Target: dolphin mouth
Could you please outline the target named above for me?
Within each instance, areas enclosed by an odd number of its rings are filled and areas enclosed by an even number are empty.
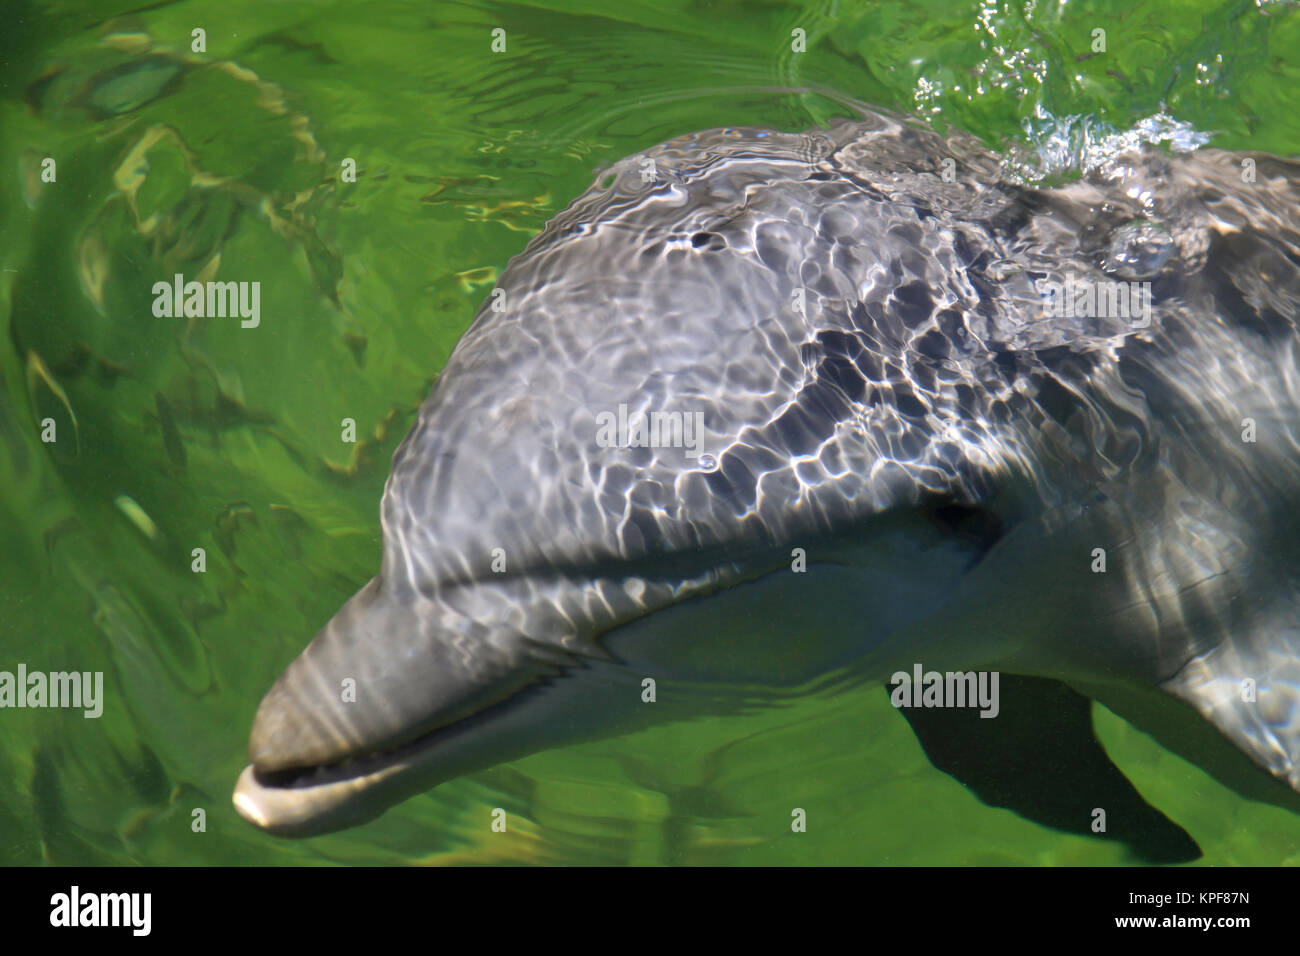
[[[245,820],[270,833],[282,836],[310,836],[365,822],[379,813],[362,813],[355,805],[360,797],[410,774],[416,768],[427,764],[441,741],[461,731],[469,721],[465,720],[437,727],[399,746],[380,751],[349,755],[334,763],[273,770],[259,769],[255,763],[248,764],[240,774],[232,798],[235,808]]]
[[[233,796],[233,804],[241,817],[266,832],[280,836],[311,836],[348,826],[348,822],[340,820],[332,824],[326,822],[352,803],[358,795],[373,788],[404,769],[400,764],[393,764],[360,775],[312,781],[302,778],[291,787],[269,784],[260,780],[254,766],[250,764],[240,773]]]
[[[311,837],[363,824],[379,817],[395,803],[468,772],[490,766],[476,757],[483,740],[494,736],[515,743],[542,720],[537,705],[565,683],[565,676],[591,665],[574,663],[570,668],[531,673],[512,688],[478,702],[469,712],[396,743],[373,742],[316,764],[279,765],[275,753],[268,753],[265,761],[252,760],[241,772],[232,795],[233,805],[245,820],[274,836]],[[531,748],[518,748],[520,756]]]

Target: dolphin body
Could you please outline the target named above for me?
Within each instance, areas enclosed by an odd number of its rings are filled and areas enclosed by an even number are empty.
[[[1263,154],[1123,148],[1056,189],[1014,184],[1001,157],[961,133],[947,136],[876,111],[805,134],[728,127],[681,137],[622,161],[547,225],[511,263],[455,350],[395,456],[382,503],[383,567],[329,622],[262,700],[233,800],[243,817],[275,835],[304,836],[356,825],[432,785],[540,750],[672,721],[764,705],[830,681],[877,684],[915,667],[1002,673],[1002,715],[960,723],[952,711],[907,714],[935,761],[998,805],[1020,805],[985,788],[946,739],[1024,731],[1021,757],[1067,765],[1087,751],[1110,771],[1087,723],[1089,700],[1100,700],[1247,795],[1300,810],[1300,333],[1300,190],[1296,164]],[[1079,777],[1067,829],[1098,805],[1100,771]],[[1024,742],[1070,712],[1081,738]],[[1163,822],[1126,784],[1130,821]],[[644,679],[656,681],[656,701],[643,700]]]

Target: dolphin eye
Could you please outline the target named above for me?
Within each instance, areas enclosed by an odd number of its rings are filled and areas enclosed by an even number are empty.
[[[947,536],[958,538],[979,548],[981,552],[990,549],[1004,533],[1003,522],[997,514],[985,508],[949,502],[931,507],[929,511],[930,520]]]
[[[717,250],[723,248],[726,244],[725,238],[717,234],[706,232],[698,232],[691,236],[690,242],[693,248],[700,248],[706,246],[711,250]]]

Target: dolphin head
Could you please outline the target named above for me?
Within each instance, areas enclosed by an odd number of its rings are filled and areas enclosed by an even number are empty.
[[[984,426],[956,415],[962,382],[919,378],[866,335],[904,339],[923,318],[933,326],[931,350],[969,351],[957,311],[945,316],[924,288],[924,270],[946,267],[920,259],[916,210],[827,173],[830,154],[875,139],[887,166],[912,128],[881,119],[875,127],[845,125],[814,138],[756,130],[701,133],[651,150],[657,180],[635,156],[555,218],[509,267],[452,356],[394,458],[381,509],[385,553],[380,574],[350,599],[276,682],[258,709],[234,803],[248,820],[273,832],[296,836],[352,825],[437,782],[557,743],[610,733],[650,712],[640,698],[641,680],[670,673],[710,684],[737,677],[789,686],[854,658],[957,589],[965,571],[1001,532],[1002,518],[984,508],[1004,467]],[[860,596],[799,655],[789,645],[808,604],[847,590]],[[949,433],[936,437],[927,416],[943,403],[953,404]],[[740,649],[720,638],[729,621],[747,621]],[[792,575],[802,552],[813,571]],[[760,630],[774,636],[763,658]],[[922,269],[910,284],[899,272]]]
[[[1190,474],[1211,459],[1236,487],[1249,487],[1255,462],[1215,442],[1236,406],[1178,373],[1193,343],[1216,361],[1233,346],[1198,272],[1206,257],[1195,238],[1155,239],[1122,265],[1154,275],[1156,319],[1102,314],[1045,321],[1037,276],[1064,288],[1070,274],[1099,276],[1097,237],[1138,215],[1147,193],[1124,181],[1039,194],[999,185],[997,156],[881,114],[806,135],[726,128],[683,137],[627,160],[550,222],[513,262],[455,350],[395,456],[381,506],[384,547],[381,572],[340,609],[261,701],[234,801],[243,817],[271,832],[298,837],[355,825],[442,781],[553,746],[747,703],[751,687],[796,688],[839,668],[876,680],[909,661],[1014,662],[1023,673],[1056,673],[1064,664],[1103,683],[1119,672],[1152,683],[1168,679],[1199,650],[1182,631],[1139,640],[1140,628],[1212,614],[1233,574],[1192,546],[1155,553],[1163,536],[1187,528],[1187,488],[1170,478],[1171,461]],[[1100,541],[1148,576],[1076,573]],[[1262,343],[1234,376],[1267,394],[1271,347]],[[1175,314],[1183,353],[1138,340]],[[697,689],[646,704],[646,679]],[[1203,494],[1203,536],[1230,524]],[[1186,443],[1164,445],[1157,422],[1168,409]],[[1057,631],[1074,638],[1043,657],[1035,638]],[[946,155],[960,156],[955,183],[942,175]]]

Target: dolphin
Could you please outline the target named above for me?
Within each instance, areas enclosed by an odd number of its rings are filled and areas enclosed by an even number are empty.
[[[304,837],[365,823],[401,801],[450,779],[539,751],[673,721],[768,706],[820,687],[897,687],[915,669],[1003,675],[1001,714],[905,711],[933,760],[993,803],[1034,813],[1028,802],[996,791],[964,758],[1005,733],[1025,761],[1092,767],[1070,778],[1075,802],[1039,818],[1085,833],[1092,807],[1123,806],[1130,834],[1166,820],[1131,791],[1108,798],[1095,788],[1111,766],[1091,737],[1088,706],[1099,700],[1248,795],[1300,810],[1300,179],[1296,163],[1261,153],[1174,151],[1127,141],[1054,186],[1018,178],[1009,159],[959,131],[943,135],[906,117],[869,110],[803,134],[753,128],[714,129],[674,139],[611,166],[512,260],[451,356],[394,457],[381,504],[383,563],[270,688],[257,711],[233,802],[244,818],[272,834]],[[1195,856],[1180,828],[1169,858]]]

